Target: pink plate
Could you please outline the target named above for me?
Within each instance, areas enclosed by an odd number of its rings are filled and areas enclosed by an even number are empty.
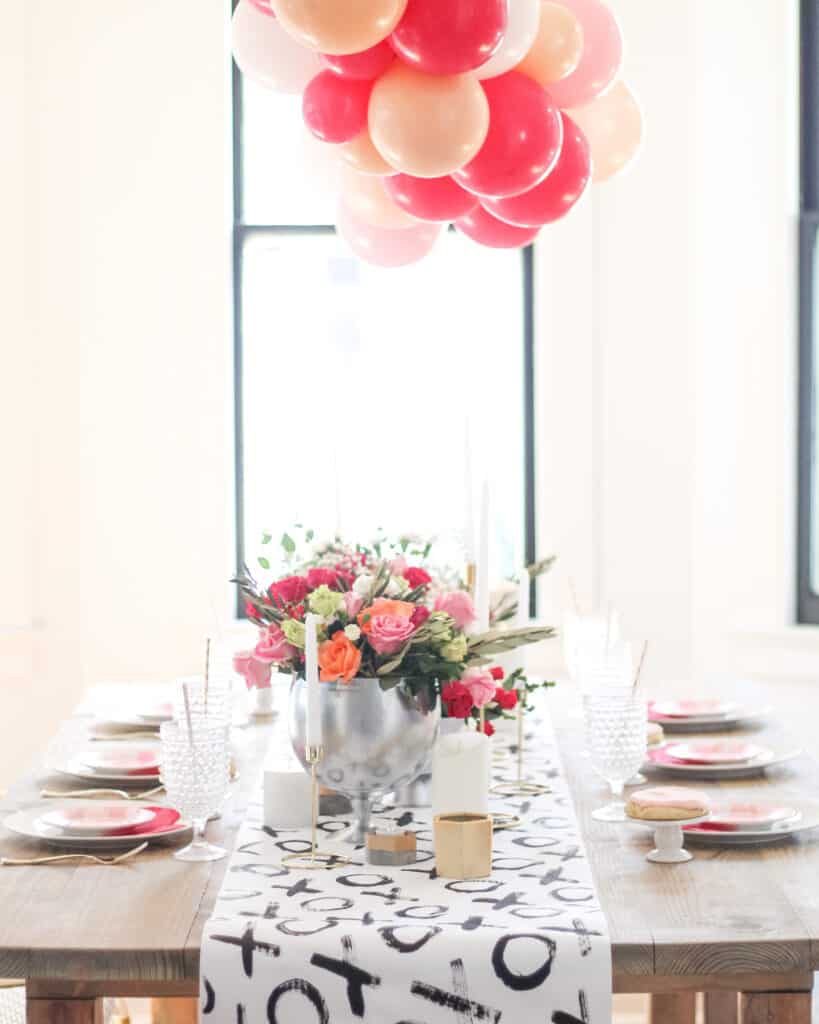
[[[708,831],[759,831],[771,828],[777,824],[797,818],[799,813],[795,808],[782,805],[767,803],[736,802],[731,804],[726,804],[712,811],[709,821],[703,824]]]
[[[716,698],[705,698],[703,699],[667,700],[654,702],[652,707],[655,714],[665,717],[674,718],[683,718],[713,716],[722,716],[736,710],[736,704]]]
[[[156,817],[156,811],[151,808],[130,805],[120,802],[112,802],[98,801],[92,806],[85,804],[66,806],[43,815],[42,822],[49,826],[61,829],[68,835],[91,835],[100,836],[114,833],[121,829],[130,829],[148,824]]]
[[[665,751],[669,756],[679,761],[696,764],[734,764],[747,762],[758,757],[766,751],[758,745],[739,740],[717,740],[715,741],[697,741],[666,744]]]
[[[160,764],[159,753],[157,747],[141,747],[124,743],[107,749],[90,751],[82,755],[82,762],[95,771],[113,772],[125,774],[153,775],[158,774]]]

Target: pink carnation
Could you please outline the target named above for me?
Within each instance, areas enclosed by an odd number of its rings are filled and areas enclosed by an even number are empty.
[[[354,619],[363,606],[364,598],[360,595],[351,590],[344,592],[343,597],[346,613],[349,619]]]
[[[397,556],[390,564],[390,573],[394,576],[403,576],[408,568],[408,564],[405,557],[401,556]]]
[[[409,618],[390,614],[372,615],[369,621],[368,638],[371,646],[378,654],[396,654],[417,630]]]
[[[325,585],[334,590],[340,589],[338,585],[338,580],[339,574],[335,569],[323,568],[309,568],[306,578],[308,588],[312,591],[323,585]]]
[[[480,708],[495,699],[496,689],[496,684],[490,670],[486,668],[476,667],[467,670],[461,677],[461,682],[469,692],[475,707]]]
[[[296,654],[296,650],[287,640],[279,626],[274,623],[268,626],[260,632],[260,638],[253,653],[261,661],[268,663],[281,663],[289,660]]]
[[[248,689],[256,688],[260,689],[270,687],[271,683],[271,664],[258,659],[252,651],[242,651],[234,653],[233,666],[235,671],[244,678]]]
[[[439,593],[436,599],[434,609],[448,614],[456,623],[460,629],[464,629],[472,623],[476,617],[474,606],[470,595],[464,591],[457,590]]]

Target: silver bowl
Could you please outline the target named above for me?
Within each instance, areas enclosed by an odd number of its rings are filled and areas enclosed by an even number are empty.
[[[412,781],[427,768],[430,752],[437,735],[439,716],[438,700],[431,707],[425,692],[413,696],[403,682],[385,691],[376,678],[357,678],[348,683],[322,683],[320,688],[323,756],[317,767],[318,779],[323,786],[337,791],[350,798],[356,820],[351,829],[341,837],[358,845],[362,844],[368,828],[372,801]],[[298,677],[292,682],[289,706],[289,728],[294,751],[305,768],[306,683]]]

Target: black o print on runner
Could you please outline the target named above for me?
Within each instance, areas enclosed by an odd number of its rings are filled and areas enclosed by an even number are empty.
[[[405,908],[396,912],[397,917],[413,919],[414,920],[429,920],[442,916],[448,912],[449,907],[444,905],[424,905]]]
[[[504,882],[488,880],[457,880],[452,882],[446,883],[445,888],[457,893],[468,894],[481,894],[495,891],[503,886]]]
[[[331,930],[339,925],[337,919],[331,917],[319,923],[308,928],[290,927],[291,924],[306,924],[295,918],[290,918],[279,922],[276,927],[279,932],[292,937],[303,938],[319,934],[322,932]]]
[[[412,924],[381,927],[378,931],[388,947],[402,953],[413,953],[424,947],[428,942],[442,931],[441,927],[434,925],[429,925],[423,928],[422,934],[413,940],[403,940],[399,937],[398,932],[408,930],[417,933],[422,926]]]
[[[526,991],[539,987],[549,975],[556,949],[556,942],[538,933],[514,933],[503,936],[496,944],[492,954],[492,964],[496,975],[506,986],[514,991]],[[525,974],[513,970],[506,962],[507,948],[513,943],[521,939],[541,942],[545,948],[546,957],[543,963],[535,970]]]
[[[202,1007],[201,1011],[202,1015],[207,1015],[213,1012],[215,1005],[215,993],[213,987],[206,977],[202,978],[204,993],[204,998],[202,1002]]]
[[[330,971],[347,982],[347,994],[350,1011],[354,1016],[363,1017],[365,1012],[364,986],[377,987],[381,985],[381,978],[359,967],[354,963],[352,940],[350,936],[343,936],[341,940],[342,950],[342,960],[317,953],[311,957],[311,965]]]
[[[276,841],[276,847],[286,853],[304,853],[312,850],[312,845],[309,840],[293,839]]]
[[[556,837],[532,836],[520,836],[512,840],[515,845],[528,849],[541,849],[550,848],[564,841],[560,838]]]
[[[269,1024],[292,1024],[294,1019],[292,1015],[288,1021],[279,1019],[277,1010],[280,999],[289,992],[297,992],[304,996],[316,1011],[316,1021],[320,1024],[329,1024],[329,1014],[327,1006],[321,994],[317,988],[305,979],[295,978],[282,983],[273,990],[268,1000],[267,1013]],[[299,1016],[299,1024],[309,1024],[306,1020]]]
[[[587,902],[594,899],[594,894],[592,890],[584,886],[562,886],[551,890],[549,895],[565,903],[573,904]],[[569,895],[569,893],[583,893],[576,895]]]
[[[333,913],[352,908],[355,902],[350,898],[330,896],[316,896],[305,901],[300,904],[301,908],[315,912]]]
[[[392,879],[386,875],[371,873],[352,873],[344,875],[338,876],[335,880],[340,884],[350,887],[357,888],[362,888],[375,887],[392,884]],[[359,878],[359,882],[354,880]]]

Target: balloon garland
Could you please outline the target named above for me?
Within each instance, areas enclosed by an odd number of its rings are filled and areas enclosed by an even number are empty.
[[[591,182],[600,183],[623,171],[638,151],[644,126],[637,98],[619,77],[622,63],[622,36],[615,16],[599,0],[291,0],[240,0],[233,17],[233,56],[242,72],[272,90],[301,95],[304,122],[311,133],[342,160],[337,230],[360,259],[387,268],[422,260],[448,222],[480,245],[511,249],[532,243],[543,227],[569,214]]]

